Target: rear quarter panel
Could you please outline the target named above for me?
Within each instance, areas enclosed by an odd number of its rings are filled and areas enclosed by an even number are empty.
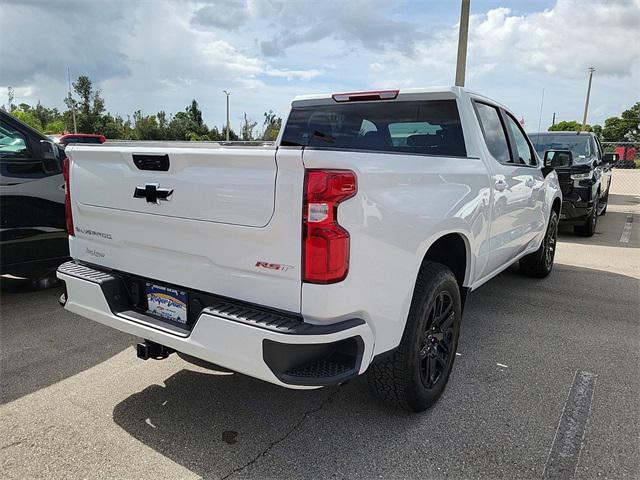
[[[302,284],[302,313],[308,321],[319,323],[345,318],[361,317],[370,324],[375,336],[374,354],[386,351],[397,346],[403,333],[418,271],[427,249],[440,237],[455,232],[463,235],[467,248],[467,270],[465,285],[474,278],[474,272],[485,259],[488,235],[490,190],[486,166],[480,158],[443,157],[365,152],[352,152],[306,149],[303,154],[304,168],[329,168],[350,169],[356,173],[358,181],[358,195],[339,206],[339,223],[350,232],[351,242],[349,276],[342,282],[331,285]]]

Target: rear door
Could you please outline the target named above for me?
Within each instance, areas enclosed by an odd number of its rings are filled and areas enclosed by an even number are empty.
[[[536,174],[541,172],[535,167],[527,164],[525,159],[520,160],[516,144],[512,146],[511,131],[513,118],[502,113],[501,108],[482,102],[474,101],[475,107],[489,153],[493,160],[490,164],[492,171],[492,206],[488,260],[483,275],[488,275],[512,261],[516,256],[526,248],[538,232],[540,207],[534,193],[537,182]]]
[[[66,152],[71,159],[71,196],[75,234],[71,241],[73,258],[170,284],[291,311],[299,311],[300,287],[302,191],[304,175],[300,149],[282,149],[276,158],[276,147],[221,147],[214,144],[198,144],[191,146],[164,144],[156,145],[107,143],[99,146],[79,145],[68,146]]]
[[[503,117],[507,128],[512,161],[526,176],[525,184],[530,190],[530,199],[526,206],[527,228],[523,235],[523,246],[528,247],[530,243],[536,240],[539,233],[546,231],[546,218],[544,209],[545,193],[544,177],[534,148],[519,122],[508,111],[502,110]]]

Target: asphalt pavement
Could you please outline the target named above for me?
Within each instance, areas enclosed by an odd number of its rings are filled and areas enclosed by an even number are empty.
[[[471,294],[466,307],[454,371],[445,394],[433,408],[419,415],[389,409],[371,396],[362,377],[343,386],[313,391],[291,391],[240,375],[201,369],[172,356],[163,362],[137,360],[132,345],[138,340],[64,311],[56,304],[59,288],[33,292],[4,292],[0,304],[0,470],[3,478],[338,478],[528,479],[551,478],[562,458],[572,460],[558,478],[640,478],[640,197],[622,192],[612,194],[607,215],[599,218],[597,233],[592,239],[576,238],[569,228],[561,230],[554,272],[545,280],[524,279],[513,267]]]

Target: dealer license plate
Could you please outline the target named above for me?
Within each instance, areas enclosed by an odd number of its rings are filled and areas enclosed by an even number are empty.
[[[186,324],[187,320],[187,293],[174,289],[149,283],[146,283],[145,287],[146,291],[148,307],[146,312],[181,324]]]

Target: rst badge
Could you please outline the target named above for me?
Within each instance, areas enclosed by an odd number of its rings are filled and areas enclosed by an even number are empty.
[[[294,266],[275,263],[266,262],[262,261],[258,261],[257,263],[256,261],[255,267],[260,268],[264,268],[274,270],[283,271],[287,271],[294,268]]]

